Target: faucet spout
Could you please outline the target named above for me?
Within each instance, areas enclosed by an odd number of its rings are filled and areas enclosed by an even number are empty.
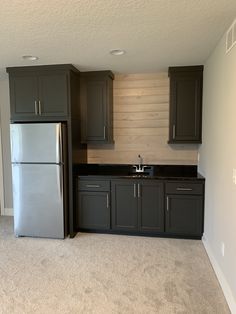
[[[140,154],[138,155],[139,161],[138,168],[141,172],[142,168],[142,162],[143,160]]]
[[[131,166],[135,169],[135,173],[145,173],[145,169],[149,167],[150,166],[143,165],[143,159],[139,153],[138,158],[138,165],[135,165]]]

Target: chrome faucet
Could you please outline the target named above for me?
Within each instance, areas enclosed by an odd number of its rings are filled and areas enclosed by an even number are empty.
[[[138,156],[139,161],[138,168],[139,171],[143,170],[142,169],[142,162],[143,160],[140,154]]]
[[[140,173],[142,173],[146,170],[144,169],[148,166],[144,166],[142,165],[143,159],[140,154],[138,155],[139,163],[138,165],[134,165],[133,168],[135,168],[135,172]]]

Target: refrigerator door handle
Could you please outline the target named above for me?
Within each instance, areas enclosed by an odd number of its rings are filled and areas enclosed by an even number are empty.
[[[62,134],[62,125],[63,124],[59,123],[57,125],[57,148],[58,146],[57,153],[57,158],[59,163],[62,163],[63,161],[63,151]]]
[[[63,187],[63,181],[64,183],[63,179],[64,181],[63,170],[63,165],[61,165],[60,168],[59,176],[59,180],[58,184],[60,185],[60,199],[62,203],[64,202],[63,197],[63,192],[64,194]]]

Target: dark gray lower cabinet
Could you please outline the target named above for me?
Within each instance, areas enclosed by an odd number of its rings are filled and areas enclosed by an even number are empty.
[[[78,224],[79,228],[88,229],[102,229],[100,230],[110,229],[110,213],[109,196],[109,192],[92,192],[79,192],[79,211]]]
[[[159,235],[177,237],[197,238],[200,239],[203,233],[204,201],[204,181],[190,180],[167,180],[143,179],[114,179],[108,180],[96,178],[83,178],[78,180],[78,203],[77,224],[79,230],[92,231],[107,231],[117,233],[151,235]]]
[[[112,230],[138,231],[138,205],[137,190],[137,186],[136,181],[130,180],[118,180],[116,181],[112,181],[111,190],[112,188]]]
[[[166,232],[177,235],[200,236],[203,231],[203,223],[202,225],[203,217],[203,199],[201,196],[191,195],[167,195],[166,212]]]
[[[112,183],[112,230],[118,230],[151,233],[164,231],[164,201],[163,183],[152,180],[114,180]]]
[[[85,180],[79,179],[78,184],[77,217],[77,223],[78,229],[95,230],[109,230],[111,225],[110,220],[110,214],[111,210],[110,205],[110,180],[98,180],[90,179],[92,180],[84,179]]]
[[[188,181],[172,181],[166,182],[165,188],[166,194],[166,198],[165,229],[166,233],[175,235],[188,236],[192,236],[201,237],[203,232],[204,199],[204,182]]]
[[[139,199],[139,230],[146,232],[164,232],[164,199],[163,195],[164,195],[163,183],[158,183],[160,182],[147,180],[139,183],[138,189],[139,189],[138,193]]]

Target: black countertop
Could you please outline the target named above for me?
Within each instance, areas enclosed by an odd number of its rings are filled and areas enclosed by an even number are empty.
[[[138,179],[136,178],[144,179],[183,180],[206,180],[202,175],[198,173],[196,165],[152,165],[144,174],[140,174],[134,173],[133,165],[115,164],[77,164],[74,168],[74,175],[82,177],[88,177],[105,178],[109,179],[114,178],[123,178]]]

